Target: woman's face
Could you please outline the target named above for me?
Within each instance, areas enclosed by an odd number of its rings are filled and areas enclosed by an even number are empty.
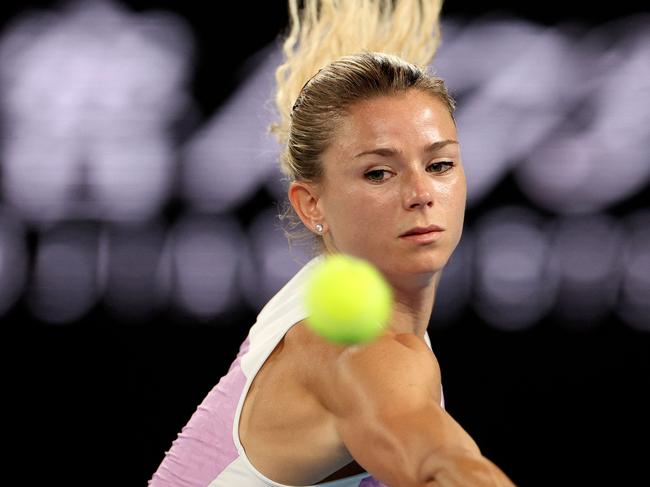
[[[416,90],[393,96],[384,96],[357,103],[351,107],[335,133],[332,142],[322,157],[324,176],[316,205],[326,226],[325,243],[328,248],[367,259],[389,274],[405,274],[435,272],[443,268],[461,238],[466,198],[466,182],[454,123],[445,105],[437,98]],[[437,224],[442,230],[420,240],[401,236],[415,227],[426,227]]]

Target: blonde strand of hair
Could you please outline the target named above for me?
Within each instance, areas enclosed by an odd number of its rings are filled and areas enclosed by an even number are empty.
[[[289,0],[290,30],[283,44],[284,62],[276,70],[276,106],[281,120],[270,127],[282,146],[287,142],[292,107],[306,82],[317,73],[320,68],[341,57],[364,51],[381,52],[398,55],[407,61],[424,68],[429,64],[434,56],[440,41],[439,17],[443,0],[305,0],[301,10],[298,0]]]

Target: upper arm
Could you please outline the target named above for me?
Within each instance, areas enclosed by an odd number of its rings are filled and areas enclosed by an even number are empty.
[[[413,335],[400,335],[396,337],[383,337],[368,345],[350,347],[339,355],[321,384],[321,401],[334,415],[338,432],[347,449],[356,461],[381,481],[390,485],[413,485],[420,479],[422,463],[441,448],[465,448],[479,452],[472,440],[439,405],[435,398],[439,396],[440,380],[436,359],[426,344]]]
[[[413,335],[400,335],[396,337],[384,336],[370,344],[348,348],[339,355],[333,366],[333,375],[331,385],[337,389],[337,394],[330,395],[328,402],[337,416],[344,417],[354,414],[372,412],[378,415],[392,415],[411,409],[418,409],[431,401],[434,396],[439,397],[440,379],[438,365],[434,355],[427,346]],[[406,401],[396,401],[399,397]]]

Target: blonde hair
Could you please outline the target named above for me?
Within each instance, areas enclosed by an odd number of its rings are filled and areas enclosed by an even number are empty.
[[[323,174],[320,156],[328,145],[340,119],[345,116],[346,109],[356,102],[378,96],[392,95],[412,89],[423,91],[443,101],[453,116],[454,102],[441,79],[426,72],[440,42],[439,16],[443,0],[304,0],[303,9],[298,8],[298,0],[289,0],[290,29],[283,45],[285,61],[276,70],[276,104],[280,120],[269,127],[282,146],[280,166],[288,181],[301,180],[319,182]],[[304,228],[290,203],[286,200],[278,218],[289,223],[285,231],[289,241],[315,238],[313,233]],[[318,236],[311,250],[315,255],[325,250],[322,238]]]

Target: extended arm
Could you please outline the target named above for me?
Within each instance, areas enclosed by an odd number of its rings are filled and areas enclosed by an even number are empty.
[[[434,399],[434,392],[440,385],[435,358],[426,345],[414,335],[399,335],[395,338],[384,337],[369,345],[351,347],[338,357],[332,373],[320,390],[322,403],[336,416],[338,430],[342,440],[356,461],[379,480],[392,487],[513,487],[512,483],[499,468],[482,456],[476,444],[462,428]]]

